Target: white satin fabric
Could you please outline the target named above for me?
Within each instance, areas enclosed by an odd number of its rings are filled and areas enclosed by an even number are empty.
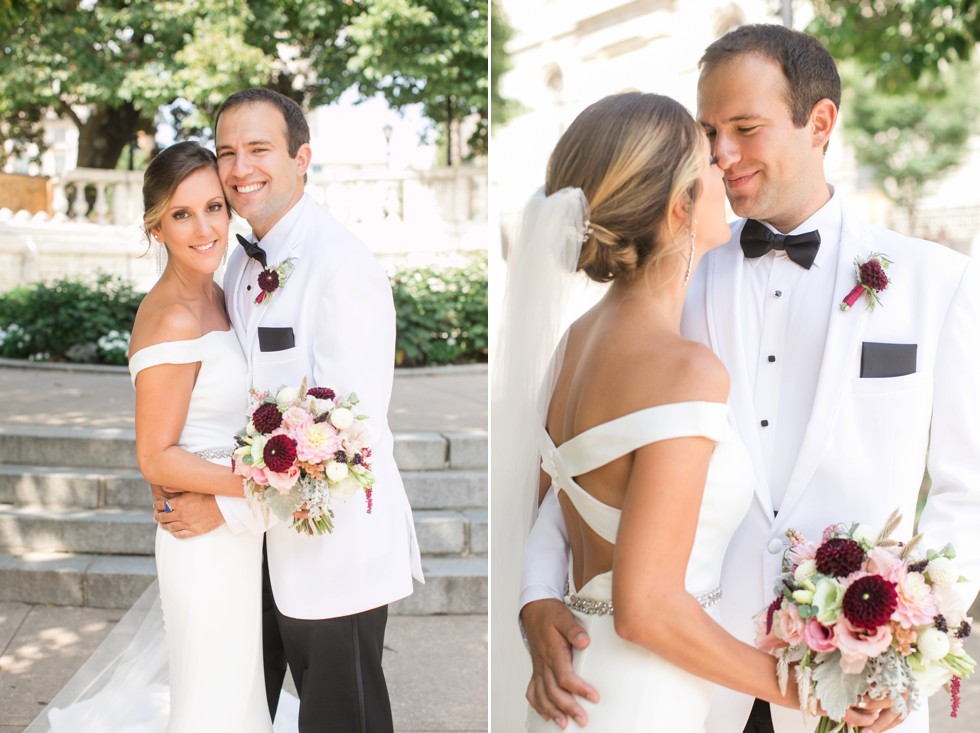
[[[727,404],[707,402],[686,402],[650,407],[589,429],[556,448],[545,432],[542,467],[552,478],[553,494],[566,493],[583,520],[608,542],[615,543],[621,510],[597,501],[573,479],[648,444],[679,437],[702,436],[715,441],[684,585],[693,596],[708,594],[720,585],[723,555],[753,496],[752,470],[748,454],[730,421]],[[704,732],[714,685],[666,661],[655,654],[616,635],[613,615],[588,614],[572,610],[591,638],[588,648],[572,653],[575,672],[596,687],[602,701],[596,705],[580,699],[589,716],[589,733],[625,733],[644,731]],[[576,591],[570,567],[569,592],[590,600],[612,601],[613,571],[597,575]],[[543,721],[532,709],[528,712],[528,729],[534,733],[549,733],[559,730],[555,723]],[[713,604],[705,610],[718,620],[718,606]],[[580,730],[574,721],[569,721],[569,730]]]

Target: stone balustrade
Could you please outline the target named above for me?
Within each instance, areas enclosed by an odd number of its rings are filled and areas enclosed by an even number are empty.
[[[79,276],[100,272],[114,273],[134,282],[137,288],[145,291],[157,280],[153,258],[145,255],[149,247],[141,228],[142,204],[142,172],[77,169],[51,181],[51,208],[34,213],[0,208],[0,294],[18,285],[65,276]],[[460,251],[487,250],[487,205],[486,166],[466,166],[422,172],[347,175],[311,174],[306,190],[362,239],[390,270],[409,264],[423,264]],[[232,234],[249,232],[246,223],[235,217],[231,227]]]

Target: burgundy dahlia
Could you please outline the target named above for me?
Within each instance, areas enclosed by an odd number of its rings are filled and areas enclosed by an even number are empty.
[[[283,473],[287,471],[294,465],[297,455],[296,449],[297,445],[295,440],[286,435],[276,435],[269,439],[264,447],[263,456],[266,466],[275,473]]]
[[[831,538],[817,548],[816,557],[817,570],[822,574],[834,577],[845,577],[860,569],[865,557],[864,549],[855,540],[848,538]]]
[[[280,427],[282,420],[282,415],[275,403],[264,403],[255,410],[252,417],[252,421],[257,431],[264,435],[268,434]]]
[[[322,387],[314,387],[307,390],[307,395],[316,399],[320,399],[333,400],[335,397],[335,393],[333,389]]]
[[[272,269],[264,269],[258,276],[257,282],[259,287],[263,292],[270,293],[274,292],[279,288],[280,280],[278,272]]]
[[[889,282],[888,278],[880,262],[876,259],[871,259],[860,266],[860,281],[878,293],[885,288]]]
[[[897,608],[897,592],[895,583],[886,580],[878,575],[868,575],[856,580],[845,593],[842,604],[844,616],[855,628],[869,631],[874,630],[888,622],[892,614]]]

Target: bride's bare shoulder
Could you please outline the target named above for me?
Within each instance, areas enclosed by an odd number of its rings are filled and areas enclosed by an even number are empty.
[[[721,361],[710,349],[702,344],[677,337],[647,344],[639,344],[632,355],[623,365],[620,386],[639,407],[690,401],[727,402],[730,382],[728,373]]]

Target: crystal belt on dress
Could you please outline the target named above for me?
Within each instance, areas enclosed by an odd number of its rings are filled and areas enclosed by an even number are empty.
[[[233,455],[233,450],[229,448],[225,449],[211,449],[195,452],[196,455],[207,460],[212,460],[229,458]]]
[[[613,602],[588,598],[568,593],[569,588],[566,581],[565,596],[565,605],[572,610],[589,615],[613,615]],[[722,590],[720,586],[711,591],[694,597],[702,608],[708,608],[718,603],[722,596]]]

